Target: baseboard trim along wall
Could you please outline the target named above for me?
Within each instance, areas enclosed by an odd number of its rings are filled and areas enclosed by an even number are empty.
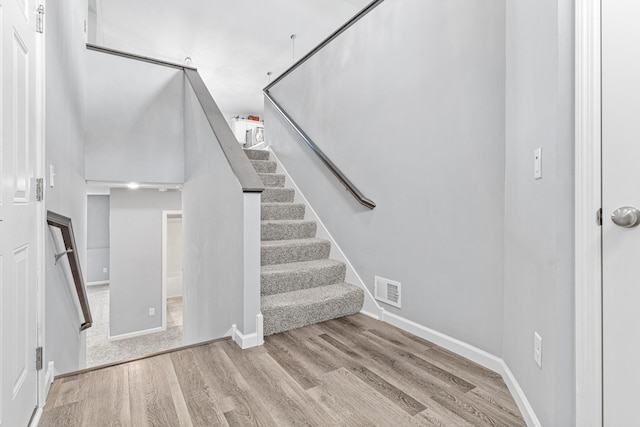
[[[264,345],[263,324],[263,316],[260,312],[256,317],[256,333],[246,334],[246,335],[239,331],[236,324],[233,324],[230,329],[225,336],[230,336],[242,350],[254,347]]]
[[[116,341],[131,338],[137,337],[149,334],[166,331],[166,327],[159,327],[153,328],[120,335],[111,336],[109,331],[108,341]]]
[[[375,319],[383,321],[444,348],[470,360],[484,367],[500,374],[512,395],[528,427],[542,427],[534,411],[522,389],[503,359],[489,353],[476,347],[402,317],[392,313],[388,312],[381,308],[378,314],[373,314],[364,310],[361,313]]]

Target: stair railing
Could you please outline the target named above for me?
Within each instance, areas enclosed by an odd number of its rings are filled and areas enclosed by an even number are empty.
[[[60,259],[66,255],[68,260],[78,300],[83,316],[83,321],[80,326],[80,331],[86,330],[92,326],[92,317],[89,304],[84,280],[81,271],[76,242],[73,230],[71,219],[62,215],[51,211],[47,211],[47,222],[49,226],[60,229],[61,232],[65,250],[60,253],[55,255],[55,263],[57,264]]]
[[[291,73],[353,25],[383,2],[385,0],[374,0],[325,39],[313,49],[285,71],[267,86],[262,90],[265,97],[273,106],[276,110],[321,160],[323,163],[332,173],[345,187],[359,203],[371,209],[375,208],[376,204],[365,196],[324,153],[274,98],[270,93],[270,89],[272,88],[285,77]]]

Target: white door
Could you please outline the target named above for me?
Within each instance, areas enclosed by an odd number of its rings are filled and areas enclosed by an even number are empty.
[[[26,426],[37,404],[37,377],[35,367],[35,355],[37,339],[37,280],[36,273],[39,250],[38,245],[38,204],[35,200],[35,173],[40,153],[38,115],[39,102],[36,81],[37,64],[39,60],[36,44],[36,8],[34,0],[0,0],[0,45],[2,46],[0,88],[1,97],[0,136],[0,240],[0,393],[0,426],[15,427]]]
[[[640,402],[640,282],[640,225],[629,228],[615,224],[611,217],[612,213],[622,207],[640,208],[640,2],[636,0],[607,0],[602,2],[602,88],[603,228],[603,406],[605,427],[630,426],[640,425],[638,406]],[[634,211],[618,211],[618,223],[632,225]]]

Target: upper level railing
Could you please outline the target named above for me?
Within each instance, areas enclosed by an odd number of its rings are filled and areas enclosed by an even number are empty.
[[[229,165],[236,176],[244,192],[260,192],[264,191],[264,185],[234,136],[228,124],[196,68],[185,65],[169,62],[103,47],[90,44],[86,44],[87,49],[131,59],[174,68],[182,69],[195,94],[201,106],[222,151]]]
[[[371,209],[375,208],[375,203],[366,197],[322,151],[306,133],[273,97],[270,93],[270,89],[330,43],[349,28],[382,3],[385,0],[374,0],[325,39],[313,49],[290,67],[263,89],[265,97],[283,117],[287,121],[334,175],[356,199],[359,203]]]
[[[73,230],[71,219],[62,215],[51,211],[47,211],[47,223],[51,226],[60,229],[61,232],[65,250],[56,256],[56,264],[63,255],[67,256],[76,292],[83,317],[83,321],[80,326],[80,331],[86,330],[92,326],[92,317],[90,309],[84,281],[81,271],[77,247]]]

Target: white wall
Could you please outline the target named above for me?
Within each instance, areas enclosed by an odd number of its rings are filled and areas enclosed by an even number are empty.
[[[243,331],[243,256],[243,192],[238,180],[232,171],[215,137],[191,86],[185,83],[185,183],[183,189],[183,224],[184,256],[183,333],[185,345],[223,336],[234,323]]]
[[[104,282],[109,280],[109,195],[87,195],[87,283]]]
[[[152,189],[112,189],[110,197],[110,244],[111,256],[110,271],[110,326],[109,335],[112,337],[162,327],[162,210],[181,210],[181,193],[177,191],[160,192]],[[150,307],[155,309],[155,316],[148,315]]]
[[[166,183],[182,183],[184,179],[183,106],[183,72],[179,69],[157,65],[94,51],[86,51],[87,63],[86,175],[87,180],[104,181]]]
[[[575,403],[573,397],[574,378],[573,229],[574,174],[573,135],[573,0],[520,0],[506,2],[506,167],[504,337],[503,358],[519,382],[543,426],[572,426]],[[538,331],[543,340],[543,368],[539,369],[533,359],[533,332]],[[533,153],[538,146],[543,148],[542,180],[533,181]]]
[[[386,1],[271,90],[275,97],[333,161],[377,206],[373,211],[360,206],[269,106],[265,116],[267,136],[274,150],[372,292],[374,274],[402,282],[402,310],[384,304],[384,309],[498,355],[502,352],[503,280],[504,152],[504,1],[432,0]]]
[[[71,218],[78,246],[82,272],[86,272],[86,194],[84,178],[84,153],[85,49],[84,20],[87,12],[87,1],[61,0],[47,3],[45,42],[46,46],[46,98],[45,163],[47,170],[51,164],[56,168],[55,185],[52,189],[48,180],[46,187],[46,208]],[[60,265],[55,266],[53,262],[55,250],[51,233],[47,232],[45,236],[46,245],[45,264],[45,367],[52,360],[58,372],[63,373],[83,368],[85,363],[84,333],[80,333],[78,315],[72,298],[77,298],[71,293]]]

